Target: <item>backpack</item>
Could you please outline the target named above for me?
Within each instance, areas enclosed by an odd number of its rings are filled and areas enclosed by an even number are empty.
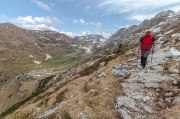
[[[153,40],[153,36],[151,34],[148,36],[144,35],[142,38],[141,47],[142,50],[150,50],[152,48]]]

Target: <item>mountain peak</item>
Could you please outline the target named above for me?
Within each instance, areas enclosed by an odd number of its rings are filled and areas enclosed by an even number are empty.
[[[155,18],[160,17],[166,17],[175,13],[175,12],[171,10],[166,10],[168,11],[163,11],[159,13],[155,16]]]
[[[9,28],[17,28],[17,26],[11,23],[7,22],[5,23],[0,23],[1,26]]]
[[[78,40],[88,41],[96,43],[97,42],[103,42],[108,40],[101,35],[95,34],[91,34],[89,35],[81,36],[77,36],[73,37],[73,39]]]

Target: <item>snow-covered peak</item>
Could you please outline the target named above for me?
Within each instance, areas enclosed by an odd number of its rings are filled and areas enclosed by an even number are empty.
[[[93,34],[92,35],[80,36],[76,36],[72,39],[78,40],[89,41],[95,43],[100,42],[104,42],[108,40],[101,35],[97,35]]]
[[[175,12],[171,10],[166,10],[168,11],[164,11],[159,13],[155,16],[155,18],[162,17],[167,17],[167,16],[175,14]]]

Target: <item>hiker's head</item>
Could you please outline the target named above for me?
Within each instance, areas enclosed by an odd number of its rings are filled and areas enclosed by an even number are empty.
[[[146,29],[146,35],[150,35],[151,33],[151,29]]]

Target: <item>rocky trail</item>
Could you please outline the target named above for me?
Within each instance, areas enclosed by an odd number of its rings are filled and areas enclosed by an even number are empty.
[[[135,68],[128,70],[131,72],[131,76],[125,82],[121,84],[126,95],[126,96],[119,97],[116,99],[118,111],[123,118],[126,119],[165,119],[179,119],[180,117],[180,112],[179,114],[180,106],[180,94],[179,96],[180,91],[179,86],[180,78],[178,68],[180,60],[177,56],[173,56],[171,52],[170,51],[170,46],[164,47],[166,48],[161,48],[161,44],[164,42],[159,40],[157,42],[158,45],[156,47],[157,51],[156,52],[153,56],[153,61],[151,65],[151,59],[152,55],[149,56],[149,62],[146,70],[141,70],[139,65]],[[169,62],[172,66],[167,66]],[[136,67],[136,63],[134,63],[134,67]],[[134,60],[138,62],[138,65],[140,61]],[[164,70],[168,70],[168,72],[166,71]]]

